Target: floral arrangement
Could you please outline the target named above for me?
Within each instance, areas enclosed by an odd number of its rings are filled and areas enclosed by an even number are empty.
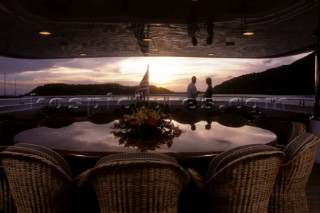
[[[114,129],[112,132],[115,137],[119,139],[119,143],[124,145],[126,147],[135,147],[144,152],[150,150],[154,150],[162,147],[160,146],[165,145],[168,147],[172,147],[173,139],[180,136],[182,132],[177,125],[173,124],[170,114],[163,113],[162,110],[150,109],[144,106],[135,110],[134,110],[132,114],[126,114],[119,120],[115,122],[111,128]]]
[[[132,126],[136,126],[147,125],[155,126],[164,119],[169,117],[164,113],[160,111],[162,110],[149,109],[145,107],[140,107],[142,108],[139,108],[131,114],[130,115],[126,114],[123,116],[125,124]]]

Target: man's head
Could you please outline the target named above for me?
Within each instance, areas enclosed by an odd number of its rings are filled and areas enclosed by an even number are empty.
[[[191,78],[192,82],[192,83],[196,83],[196,77],[194,76]]]

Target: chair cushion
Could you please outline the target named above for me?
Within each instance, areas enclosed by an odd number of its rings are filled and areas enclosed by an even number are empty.
[[[311,133],[307,133],[307,132],[298,136],[288,143],[284,150],[284,151],[286,155],[286,160],[289,161],[294,158],[299,151],[308,143],[311,142],[314,137],[315,136]]]
[[[210,164],[208,168],[207,177],[209,177],[214,173],[218,171],[226,165],[231,162],[243,156],[249,155],[251,154],[269,151],[278,151],[278,149],[274,147],[266,145],[256,144],[249,144],[251,145],[246,145],[234,148],[224,152],[215,157],[210,163]]]
[[[62,168],[67,174],[71,175],[71,173],[68,165],[64,158],[60,155],[54,151],[45,147],[37,145],[22,143],[18,143],[13,146],[10,146],[4,150],[7,151],[21,153],[36,155],[44,158],[48,160],[49,160]]]

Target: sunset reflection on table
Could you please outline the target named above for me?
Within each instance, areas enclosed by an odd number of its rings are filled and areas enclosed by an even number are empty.
[[[159,146],[154,152],[167,153],[193,154],[208,153],[219,153],[235,147],[250,144],[270,144],[276,142],[277,136],[270,131],[263,129],[246,125],[238,128],[224,126],[216,122],[210,123],[210,129],[206,121],[200,121],[194,124],[194,127],[188,124],[181,124],[174,121],[172,122],[177,125],[182,132],[178,137],[173,138],[173,144],[169,147],[164,144]],[[14,143],[29,143],[41,145],[52,149],[78,152],[137,152],[140,150],[135,147],[127,147],[119,143],[119,139],[112,134],[112,127],[114,122],[99,125],[86,121],[81,122],[76,122],[66,127],[56,129],[45,127],[40,127],[24,131],[16,135],[14,139]],[[191,129],[195,127],[195,131]]]

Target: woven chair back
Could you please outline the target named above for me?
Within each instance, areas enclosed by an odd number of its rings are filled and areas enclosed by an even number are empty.
[[[319,138],[310,133],[306,132],[293,139],[285,148],[284,151],[286,155],[286,161],[281,167],[277,178],[274,187],[273,192],[271,196],[269,206],[270,212],[283,213],[287,212],[304,213],[308,212],[308,207],[306,195],[305,190],[307,182],[312,170],[315,161],[317,144],[319,142]]]
[[[16,212],[16,209],[15,204],[10,191],[8,181],[2,164],[0,160],[0,212],[8,213],[12,213]],[[4,150],[7,147],[5,146],[0,146],[0,152]]]
[[[268,206],[269,200],[278,171],[284,158],[284,153],[271,146],[263,145],[248,145],[236,148],[227,151],[219,155],[211,161],[208,170],[208,177],[204,188],[207,200],[208,208],[212,212],[223,212],[227,213],[240,212],[255,212],[264,213],[268,211]]]
[[[53,151],[44,147],[27,144],[16,144],[18,145],[6,148],[1,154],[3,166],[8,178],[11,193],[16,205],[18,212],[28,213],[41,212],[55,213],[72,212],[73,210],[73,187],[72,180],[69,169],[61,156]]]
[[[133,213],[139,213],[166,212],[170,213],[177,212],[178,197],[183,186],[189,182],[189,175],[184,169],[180,167],[174,159],[165,155],[149,153],[127,153],[125,154],[117,154],[105,157],[98,161],[95,168],[92,169],[86,178],[93,186],[99,200],[101,212],[107,212],[116,213],[120,212]]]

